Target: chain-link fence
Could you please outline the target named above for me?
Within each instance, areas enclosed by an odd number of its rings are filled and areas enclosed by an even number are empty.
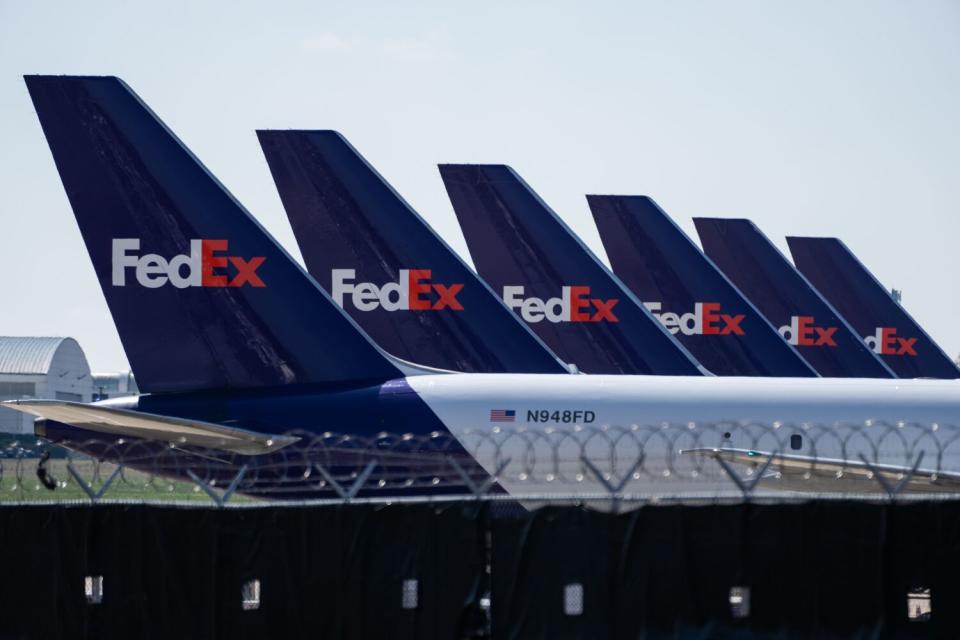
[[[689,423],[675,424],[555,428],[502,425],[452,433],[394,434],[290,433],[297,442],[269,455],[249,456],[148,441],[124,439],[50,443],[40,440],[11,441],[0,453],[0,501],[93,500],[256,502],[275,500],[368,501],[479,499],[490,500],[519,499],[528,503],[574,501],[623,502],[676,499],[686,501],[740,499],[787,500],[812,496],[937,497],[960,495],[960,429],[949,424],[873,423],[829,425],[800,424]]]

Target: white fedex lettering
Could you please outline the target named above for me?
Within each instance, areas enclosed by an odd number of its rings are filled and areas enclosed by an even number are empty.
[[[603,321],[618,322],[618,318],[613,313],[612,309],[618,303],[619,299],[606,300],[589,298],[590,286],[561,286],[561,296],[544,299],[536,297],[524,298],[525,286],[503,286],[503,300],[511,309],[518,309],[521,316],[527,323],[538,323],[544,320],[552,323],[571,322],[598,322]]]
[[[457,297],[464,285],[460,284],[445,285],[431,282],[432,269],[400,269],[398,275],[398,282],[391,282],[380,286],[367,282],[356,282],[356,269],[333,269],[331,273],[331,294],[336,303],[344,308],[347,296],[356,310],[364,312],[374,311],[379,308],[389,312],[405,310],[427,311],[448,309],[452,311],[459,311],[463,308]]]
[[[117,287],[127,286],[127,269],[133,269],[136,282],[144,288],[159,288],[169,283],[176,288],[199,287],[240,287],[246,285],[254,287],[265,287],[256,271],[267,259],[263,256],[246,259],[237,256],[223,255],[229,248],[228,240],[209,240],[193,239],[189,241],[190,253],[177,255],[168,260],[159,254],[152,253],[139,256],[140,240],[135,238],[117,238],[112,240],[112,260],[111,285]],[[232,268],[234,276],[227,276],[228,265]]]
[[[681,333],[686,336],[697,335],[744,335],[744,329],[740,326],[746,314],[738,314],[732,315],[719,312],[722,306],[718,303],[708,302],[697,302],[694,306],[694,311],[680,315],[672,312],[661,312],[662,302],[645,302],[644,306],[657,318],[671,334]]]
[[[917,356],[916,345],[918,338],[906,338],[897,336],[897,329],[894,327],[877,327],[874,334],[864,338],[865,344],[875,353],[885,355],[898,355]]]

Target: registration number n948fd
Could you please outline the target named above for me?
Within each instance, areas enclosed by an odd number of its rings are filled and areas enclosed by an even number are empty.
[[[569,424],[588,424],[595,421],[595,412],[588,410],[552,410],[543,409],[539,410],[527,410],[527,422],[540,423],[551,422]]]

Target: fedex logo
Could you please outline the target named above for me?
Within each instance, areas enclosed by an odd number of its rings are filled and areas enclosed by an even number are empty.
[[[815,320],[814,316],[792,316],[789,325],[781,326],[778,331],[788,343],[795,346],[822,346],[837,347],[834,336],[838,329],[837,327],[819,327],[814,324]]]
[[[368,282],[354,283],[357,272],[353,269],[332,269],[332,297],[343,308],[344,298],[349,293],[353,306],[359,311],[372,311],[380,307],[387,311],[410,310],[427,311],[448,309],[452,311],[462,311],[463,307],[456,297],[465,285],[461,283],[448,285],[429,282],[433,271],[429,269],[400,269],[399,274],[399,281],[385,284],[381,287]]]
[[[914,346],[918,338],[902,338],[896,335],[896,328],[892,327],[878,327],[873,335],[865,337],[864,340],[874,353],[886,355],[902,355],[917,356]]]
[[[545,319],[551,323],[570,322],[619,322],[612,310],[620,299],[603,300],[590,297],[590,286],[562,286],[560,298],[555,297],[544,300],[536,297],[524,298],[524,286],[504,286],[503,291],[504,302],[513,309],[518,309],[522,318],[529,323],[538,323]]]
[[[721,304],[711,302],[703,303],[697,302],[694,306],[694,311],[682,314],[670,312],[661,312],[662,302],[645,302],[644,306],[658,319],[671,334],[696,335],[744,335],[744,331],[741,326],[746,314],[729,315],[720,312]]]
[[[134,238],[119,238],[112,241],[112,286],[126,287],[127,270],[133,269],[137,283],[146,288],[159,288],[169,283],[177,288],[198,287],[266,287],[257,272],[266,259],[263,255],[248,259],[236,256],[224,255],[229,249],[229,240],[208,240],[190,239],[190,253],[178,255],[168,259],[156,254],[138,255],[141,240]]]

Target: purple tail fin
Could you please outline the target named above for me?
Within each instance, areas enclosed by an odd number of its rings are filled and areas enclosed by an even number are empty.
[[[704,366],[717,375],[746,376],[810,377],[818,375],[767,320],[736,288],[652,199],[644,196],[607,196],[589,195],[587,199],[614,272]]]
[[[752,222],[742,219],[694,218],[704,251],[784,336],[823,377],[895,378],[893,372],[871,351],[843,318],[786,259]]]
[[[138,385],[144,392],[168,392],[383,380],[401,375],[397,366],[371,342],[123,82],[112,77],[27,76],[26,83]]]
[[[479,273],[561,358],[588,373],[697,375],[703,372],[695,360],[509,167],[498,165],[441,165],[440,171]]]
[[[840,240],[833,238],[788,237],[787,241],[796,266],[865,339],[869,347],[889,365],[900,378],[960,378],[960,371],[954,363]]]
[[[469,372],[559,373],[567,369],[527,327],[520,323],[493,291],[471,270],[340,134],[334,131],[258,131],[259,139],[310,273],[384,350],[402,359],[437,368]]]

